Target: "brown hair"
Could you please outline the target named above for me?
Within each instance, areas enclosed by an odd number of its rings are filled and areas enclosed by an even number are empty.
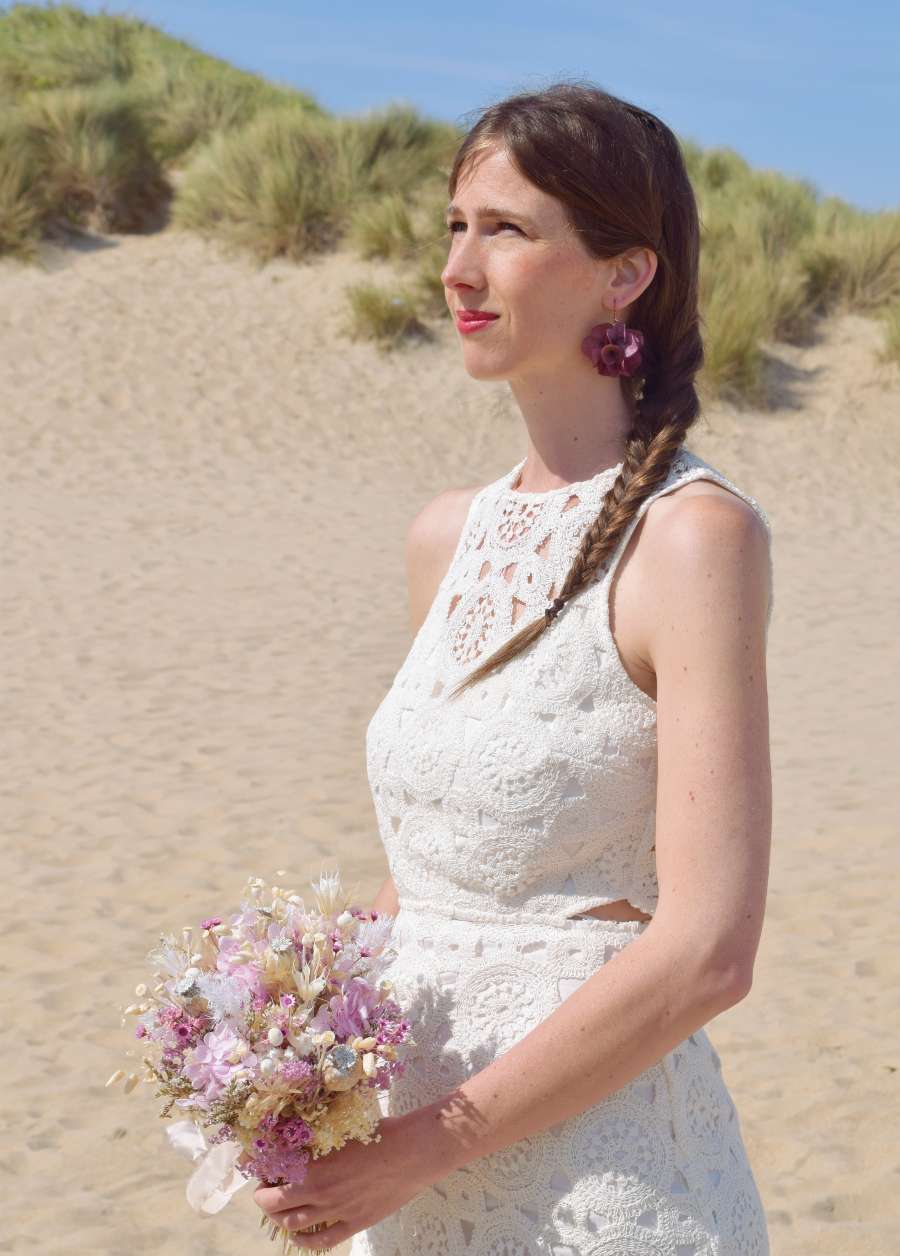
[[[619,380],[634,421],[627,435],[622,469],[606,495],[597,518],[586,531],[570,569],[557,595],[566,602],[589,584],[606,565],[643,501],[664,482],[688,430],[701,412],[694,380],[704,361],[698,307],[700,227],[697,204],[677,137],[657,116],[584,82],[559,82],[543,90],[513,95],[487,107],[466,135],[453,159],[448,182],[451,199],[468,163],[495,146],[505,149],[521,174],[564,206],[570,223],[592,256],[606,260],[643,246],[657,254],[657,269],[649,286],[630,304],[626,322],[644,334],[643,360],[638,376]],[[522,628],[452,689],[452,698],[476,684],[522,651],[552,625],[545,613]]]

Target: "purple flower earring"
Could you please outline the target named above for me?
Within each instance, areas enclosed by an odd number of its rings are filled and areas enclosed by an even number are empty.
[[[613,321],[596,325],[582,342],[582,350],[591,361],[601,375],[630,377],[636,374],[641,365],[644,339],[641,331],[626,327],[624,321],[615,322],[615,297],[613,303]]]

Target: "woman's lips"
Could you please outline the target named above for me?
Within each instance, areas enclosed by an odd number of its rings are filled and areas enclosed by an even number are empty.
[[[482,329],[497,319],[499,315],[486,312],[474,311],[465,315],[457,312],[456,321],[458,330],[463,333],[473,332]]]

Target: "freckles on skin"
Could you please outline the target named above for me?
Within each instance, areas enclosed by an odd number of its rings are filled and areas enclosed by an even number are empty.
[[[533,270],[548,270],[552,273],[560,290],[574,291],[579,293],[588,291],[593,278],[583,259],[573,252],[573,246],[563,241],[548,241],[542,244],[539,240],[531,252],[530,262]]]
[[[598,321],[600,316],[599,297],[592,299],[597,289],[597,273],[579,253],[574,253],[572,243],[551,243],[538,257],[535,265],[530,268],[529,284],[545,284],[545,291],[553,296],[547,307],[547,313],[559,335],[564,339],[580,338],[584,334],[585,321]]]

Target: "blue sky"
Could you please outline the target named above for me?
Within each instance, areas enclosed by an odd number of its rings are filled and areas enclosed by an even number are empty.
[[[239,66],[307,90],[327,109],[351,114],[394,101],[407,101],[429,116],[466,125],[488,103],[510,92],[547,85],[556,78],[585,78],[656,113],[679,135],[707,146],[731,146],[754,165],[810,179],[823,195],[837,195],[865,210],[900,209],[900,6],[895,0],[790,2],[759,0],[743,6],[717,0],[694,3],[601,3],[597,0],[449,0],[441,4],[395,0],[312,5],[303,0],[141,0],[88,2],[79,5],[88,11],[128,12]]]

